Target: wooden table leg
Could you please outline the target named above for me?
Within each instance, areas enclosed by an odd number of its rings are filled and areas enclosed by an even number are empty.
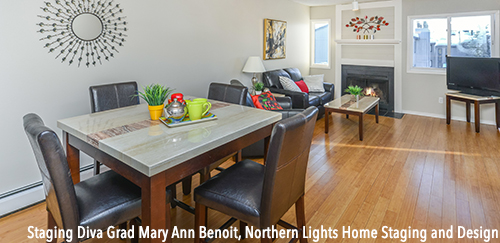
[[[269,136],[265,138],[264,139],[264,162],[267,158],[268,151],[269,149],[270,139],[271,137]]]
[[[446,96],[446,122],[449,126],[451,119],[451,100],[449,96]]]
[[[466,119],[469,124],[470,122],[471,113],[470,111],[471,107],[470,109],[470,101],[466,101]]]
[[[169,215],[166,215],[166,182],[164,174],[160,173],[148,179],[148,181],[141,187],[142,197],[142,206],[141,210],[142,218],[142,227],[150,226],[150,230],[158,230],[160,229],[165,230],[167,226],[166,222],[170,220],[170,219],[165,218]],[[162,242],[163,238],[142,238],[141,242],[153,243],[154,242]],[[171,242],[171,229],[169,229],[169,233],[166,242]]]
[[[362,141],[363,141],[363,118],[364,114],[362,112],[359,116],[359,140]]]
[[[480,108],[479,103],[478,101],[474,101],[475,118],[475,127],[476,133],[479,133],[480,131]]]
[[[496,121],[497,129],[500,129],[500,101],[498,101],[495,103],[496,117]]]
[[[57,225],[53,216],[51,212],[49,211],[47,211],[48,214],[47,229],[54,229]],[[58,234],[53,234],[53,237],[51,241],[47,241],[45,242],[55,243],[57,242],[57,238]]]
[[[69,144],[69,137],[70,135],[66,132],[63,131],[63,138],[66,149],[66,156],[71,175],[74,184],[76,184],[80,182],[80,150],[74,147]]]
[[[325,133],[328,133],[329,131],[329,117],[331,113],[330,114],[329,110],[326,109],[325,112]]]
[[[376,123],[379,123],[379,103],[377,103],[377,105],[375,107],[375,113]]]

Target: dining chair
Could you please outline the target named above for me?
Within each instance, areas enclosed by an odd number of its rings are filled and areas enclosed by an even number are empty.
[[[234,104],[242,105],[246,105],[246,99],[248,91],[248,88],[245,87],[212,82],[209,86],[208,97],[206,98],[213,100],[221,101]],[[223,163],[233,156],[237,155],[237,153],[233,153],[220,160],[216,161],[209,166],[199,171],[200,177],[200,183],[210,178],[210,172],[215,169],[216,169]],[[190,176],[185,178],[182,182],[183,194],[186,195],[190,194],[191,190],[192,176]]]
[[[137,94],[138,89],[137,82],[131,80],[130,82],[112,83],[111,84],[99,85],[89,87],[90,94],[91,108],[92,113],[104,111],[128,106],[137,105],[140,103],[138,96],[133,96]],[[100,172],[100,165],[102,164],[95,160],[94,161],[94,175],[99,174]]]
[[[84,240],[77,238],[78,226],[88,227],[92,229],[105,229],[110,226],[125,224],[141,215],[141,189],[130,181],[111,170],[92,177],[76,184],[73,183],[63,147],[54,131],[44,125],[43,120],[37,115],[32,113],[23,116],[24,128],[34,153],[42,178],[47,206],[48,216],[48,230],[56,227],[74,232],[72,239],[66,242],[78,242]],[[170,202],[171,193],[167,190],[167,203]],[[168,209],[166,217],[170,218],[170,213]],[[171,226],[167,221],[168,230]],[[56,242],[56,238],[51,242]]]
[[[240,235],[244,236],[247,223],[264,230],[278,224],[287,228],[302,229],[305,225],[304,199],[305,189],[305,179],[311,143],[318,111],[317,107],[309,107],[303,112],[292,117],[280,121],[274,126],[269,147],[269,151],[264,165],[247,159],[235,164],[194,189],[194,196],[196,204],[195,209],[195,243],[205,242],[199,236],[200,226],[207,226],[207,209],[210,208],[233,217],[230,221],[240,220]],[[297,228],[281,220],[282,217],[294,203],[296,210]],[[307,242],[299,229],[299,238],[302,243]],[[271,242],[272,239],[262,238],[260,242]]]
[[[241,153],[237,154],[241,157],[246,158],[260,158],[264,157],[265,145],[264,139],[262,139],[253,144],[250,145],[241,150]],[[284,110],[274,110],[282,114],[282,119],[290,117],[300,113],[304,111],[304,109],[293,109],[292,103],[292,99],[288,96],[282,96],[284,97],[277,96],[279,97],[275,97],[276,100]],[[246,100],[246,105],[250,107],[255,107],[250,92],[248,92]],[[234,79],[230,80],[230,85],[245,86],[238,79]]]

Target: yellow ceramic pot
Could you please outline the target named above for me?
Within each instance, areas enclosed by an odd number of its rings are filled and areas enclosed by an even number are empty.
[[[151,120],[160,120],[158,119],[162,116],[163,108],[165,106],[161,105],[155,106],[150,106],[148,105],[149,110],[150,114]]]

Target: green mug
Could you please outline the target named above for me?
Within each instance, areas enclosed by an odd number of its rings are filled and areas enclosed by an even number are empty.
[[[211,103],[209,102],[198,102],[193,100],[187,104],[189,117],[191,121],[197,120],[201,119],[204,115],[206,115],[211,108]]]

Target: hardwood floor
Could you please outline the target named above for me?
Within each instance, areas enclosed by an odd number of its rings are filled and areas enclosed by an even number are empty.
[[[427,229],[427,242],[485,242],[481,239],[457,239],[457,226],[463,226],[468,229],[500,229],[500,135],[495,126],[481,125],[481,133],[475,133],[473,123],[453,121],[448,127],[445,120],[418,116],[407,115],[401,120],[384,117],[380,117],[380,123],[376,125],[374,116],[368,114],[365,118],[365,132],[364,141],[358,141],[357,118],[347,119],[339,114],[332,114],[329,134],[324,133],[324,117],[317,122],[312,143],[307,175],[305,200],[306,216],[306,225],[316,229],[332,227],[339,230],[337,239],[319,239],[319,242],[386,242],[390,240],[383,239],[382,227],[387,226],[396,229]],[[46,228],[45,203],[0,219],[0,242],[44,242],[44,240],[32,240],[27,238],[27,227],[31,225],[41,228]],[[379,233],[376,239],[355,239],[342,237],[342,226],[354,229],[376,229]],[[194,224],[194,216],[178,208],[172,210],[173,224],[181,228],[192,228]],[[431,239],[431,229],[449,229],[453,224],[454,230],[454,239]],[[209,227],[215,228],[221,225],[228,217],[209,210]],[[284,220],[295,224],[294,207],[285,215]],[[183,196],[179,187],[177,197],[194,206],[191,196]],[[124,242],[120,240],[99,239],[85,242]],[[193,242],[188,239],[174,239],[174,242]],[[420,242],[420,239],[409,239],[405,242]],[[238,242],[233,240],[218,240],[215,242]],[[248,239],[243,242],[258,242],[254,239]],[[195,176],[193,185],[197,185],[198,178]],[[393,239],[392,242],[401,242],[401,239]],[[276,242],[287,242],[283,238]],[[497,238],[490,242],[500,242]]]

